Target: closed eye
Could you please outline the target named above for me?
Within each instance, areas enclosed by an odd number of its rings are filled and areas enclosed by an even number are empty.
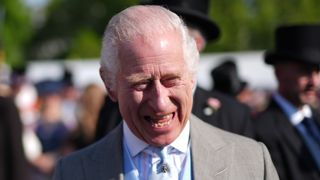
[[[162,79],[161,82],[163,85],[164,86],[169,88],[170,87],[176,86],[180,84],[181,80],[180,82],[181,78],[177,76],[172,76],[174,77],[170,77]]]
[[[146,89],[150,86],[151,82],[151,80],[145,80],[137,82],[132,85],[132,88],[138,91],[142,91]]]

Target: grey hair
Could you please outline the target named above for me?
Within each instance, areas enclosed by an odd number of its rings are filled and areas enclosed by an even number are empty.
[[[146,6],[138,5],[127,8],[116,15],[109,21],[105,31],[102,44],[100,64],[104,81],[108,84],[110,88],[114,90],[117,81],[116,80],[117,74],[119,70],[118,54],[119,50],[119,44],[130,41],[137,37],[151,38],[155,35],[166,33],[170,31],[175,31],[181,34],[184,58],[192,75],[195,79],[199,58],[199,54],[194,39],[189,35],[188,30],[183,21],[174,13],[160,6],[154,6],[150,5]]]

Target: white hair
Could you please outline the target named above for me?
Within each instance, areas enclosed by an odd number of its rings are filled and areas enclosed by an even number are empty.
[[[102,45],[100,66],[103,73],[103,78],[110,88],[114,90],[116,83],[116,79],[119,68],[119,59],[118,54],[121,43],[130,41],[137,37],[143,37],[149,39],[157,35],[175,31],[181,35],[184,58],[190,71],[195,79],[199,58],[199,53],[193,38],[188,33],[187,28],[182,20],[174,13],[160,6],[154,6],[150,5],[146,6],[139,5],[127,8],[116,15],[109,21],[104,34]]]

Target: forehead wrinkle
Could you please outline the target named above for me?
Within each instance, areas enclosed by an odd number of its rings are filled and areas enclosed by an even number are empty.
[[[172,58],[177,54],[173,53],[167,53],[163,54],[163,53],[148,55],[149,54],[144,54],[140,56],[138,55],[134,52],[132,52],[133,57],[135,57],[135,62],[136,60],[137,64],[141,64],[137,62],[139,62],[139,60],[144,59],[148,59],[149,63],[147,64],[154,63],[155,63],[159,61],[159,59],[167,59],[169,64],[171,58]],[[145,64],[145,63],[146,62],[142,63]]]

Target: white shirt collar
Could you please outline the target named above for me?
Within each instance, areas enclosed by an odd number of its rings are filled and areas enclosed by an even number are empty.
[[[150,145],[140,139],[134,135],[130,129],[125,121],[123,121],[123,131],[124,137],[123,135],[124,140],[127,145],[131,157],[133,157],[137,155],[142,151]],[[176,149],[183,153],[187,153],[188,149],[189,140],[190,132],[190,124],[189,120],[188,120],[184,128],[178,137],[169,145],[167,146],[171,146]]]
[[[300,123],[303,119],[305,117],[311,118],[312,116],[312,114],[310,106],[306,105],[304,105],[301,109],[297,109],[293,104],[288,101],[278,93],[274,93],[273,96],[274,99],[279,105],[285,113],[289,119],[291,123],[291,124],[296,125]]]
[[[187,153],[188,149],[190,131],[190,124],[189,120],[188,120],[184,128],[180,134],[170,145],[171,146],[176,149],[183,153]]]

